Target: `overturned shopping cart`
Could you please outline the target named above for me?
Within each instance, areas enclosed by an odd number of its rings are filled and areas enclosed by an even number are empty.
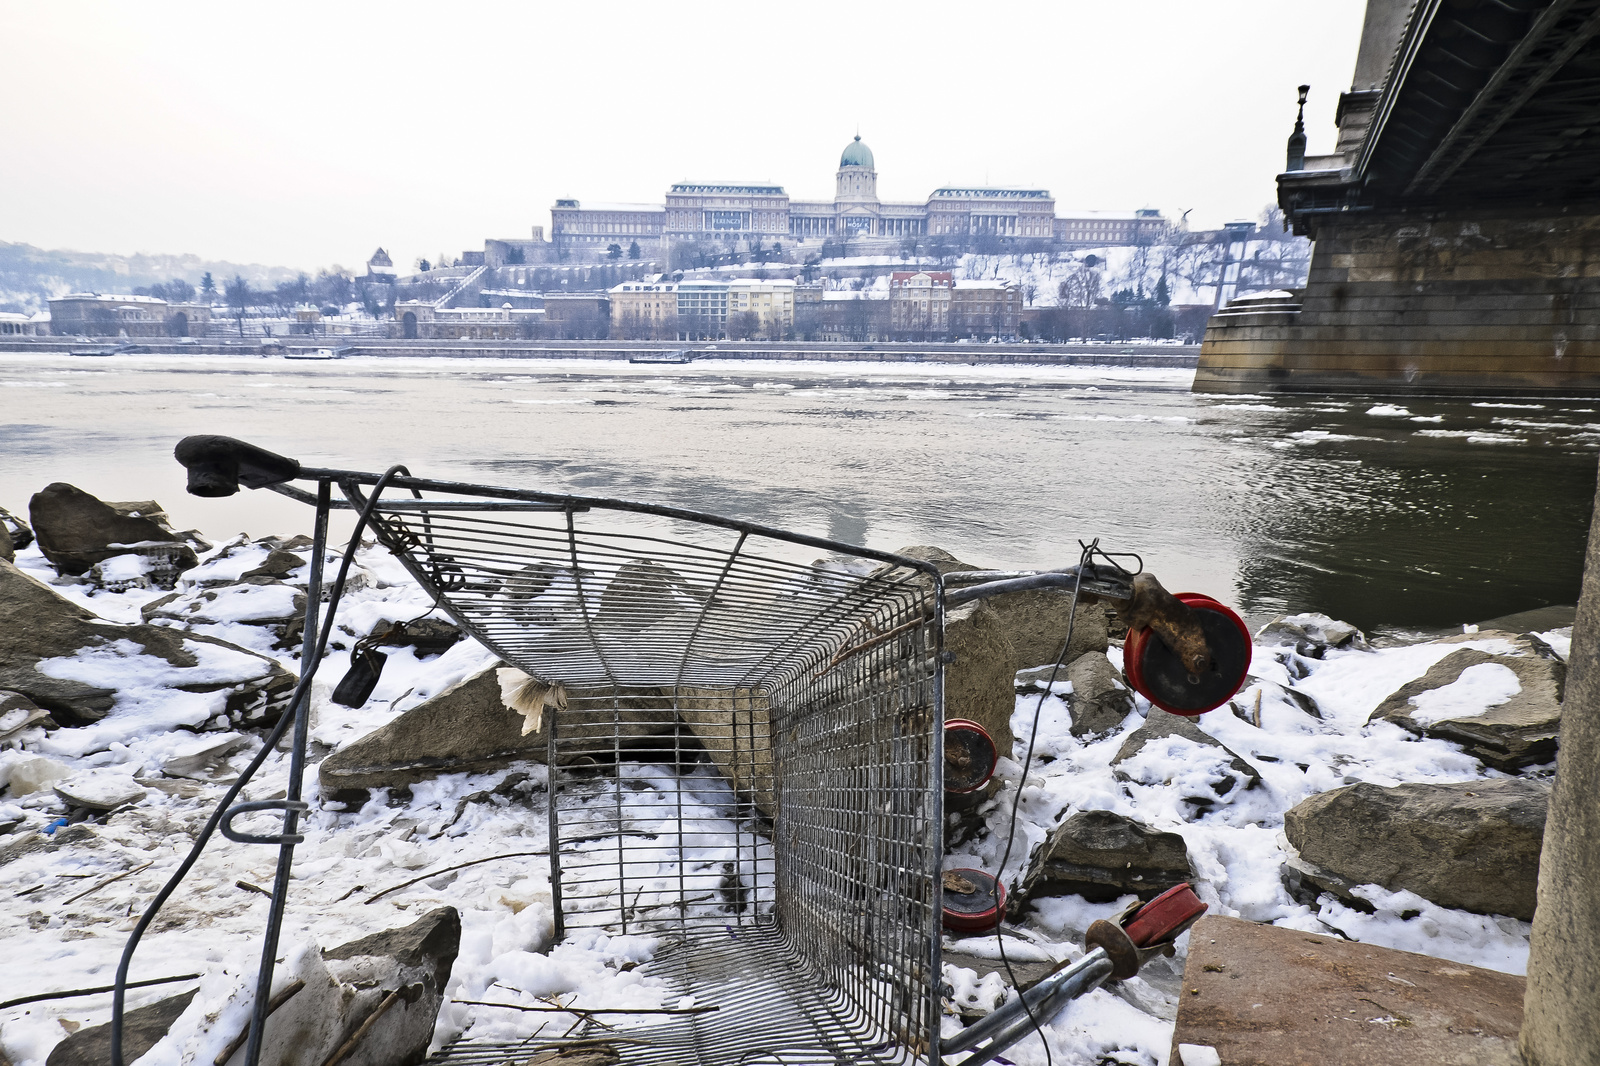
[[[604,1030],[609,1053],[628,1063],[677,1064],[940,1062],[944,730],[942,624],[945,607],[992,593],[1054,585],[1128,600],[1133,575],[1106,561],[1044,574],[973,574],[957,589],[931,563],[676,508],[416,478],[398,466],[381,475],[313,467],[225,437],[188,437],[177,449],[196,495],[224,496],[244,487],[273,489],[317,508],[302,685],[279,730],[295,729],[288,796],[219,812],[218,824],[232,839],[277,844],[281,854],[246,1061],[256,1062],[299,815],[309,680],[329,631],[351,552],[331,582],[322,571],[330,510],[358,511],[355,539],[369,528],[457,622],[523,675],[512,700],[547,744],[551,879],[559,936],[590,928],[661,936],[652,972],[705,1009],[646,1026]],[[1225,623],[1177,606],[1148,620],[1158,634],[1145,671],[1179,703],[1211,700],[1236,671],[1205,659]],[[529,1045],[458,1042],[439,1061],[488,1064],[524,1061]],[[283,833],[265,838],[230,831],[234,812],[282,810]],[[322,584],[332,586],[326,618],[316,616]],[[1180,923],[1168,922],[1155,940],[1168,940]],[[163,893],[130,941],[127,958]]]

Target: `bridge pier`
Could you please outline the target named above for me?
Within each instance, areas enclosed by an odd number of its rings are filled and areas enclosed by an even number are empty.
[[[1316,242],[1304,290],[1236,302],[1211,319],[1204,338],[1194,389],[1200,392],[1388,392],[1600,395],[1600,214],[1570,213],[1553,208],[1489,212],[1477,210],[1329,213],[1309,223]]]

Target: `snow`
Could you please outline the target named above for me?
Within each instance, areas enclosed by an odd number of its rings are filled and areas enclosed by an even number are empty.
[[[1515,672],[1505,665],[1497,663],[1481,663],[1464,669],[1455,682],[1411,697],[1410,702],[1415,709],[1408,713],[1419,725],[1426,726],[1448,719],[1477,716],[1494,707],[1506,703],[1521,691],[1521,684]]]
[[[1064,683],[1018,695],[1012,725],[1020,744],[997,768],[1002,790],[981,809],[985,829],[952,851],[947,864],[996,871],[1006,850],[1008,815],[1020,789],[1019,816],[1005,878],[1013,885],[1051,829],[1076,811],[1108,810],[1184,837],[1197,871],[1199,893],[1216,912],[1521,974],[1527,965],[1528,924],[1439,907],[1410,893],[1363,886],[1372,914],[1325,896],[1309,907],[1290,898],[1281,881],[1284,812],[1308,796],[1354,782],[1459,781],[1499,777],[1453,744],[1366,720],[1384,698],[1459,648],[1513,655],[1516,645],[1490,632],[1377,650],[1330,650],[1316,660],[1287,647],[1256,647],[1251,677],[1235,702],[1196,721],[1261,775],[1259,787],[1213,788],[1229,769],[1225,752],[1174,736],[1152,742],[1114,773],[1109,762],[1150,707],[1141,698],[1116,734],[1081,741],[1070,734]],[[436,1046],[455,1037],[514,1039],[566,1032],[577,1016],[476,1006],[462,1001],[606,1009],[680,1005],[645,967],[659,945],[653,937],[580,932],[554,944],[544,766],[518,762],[492,773],[439,775],[398,797],[379,792],[356,809],[316,793],[316,761],[496,661],[471,639],[426,659],[409,649],[391,651],[373,697],[359,709],[332,705],[328,693],[349,664],[349,646],[381,621],[417,618],[433,604],[384,550],[369,546],[356,559],[370,581],[345,595],[332,647],[313,687],[307,814],[283,934],[277,988],[322,964],[317,950],[407,923],[442,904],[461,910],[464,937],[435,1033]],[[0,970],[0,999],[110,982],[124,939],[147,902],[174,869],[228,784],[261,749],[256,734],[228,729],[216,717],[226,693],[188,693],[174,686],[189,680],[261,676],[264,661],[193,640],[184,643],[199,665],[184,673],[127,639],[41,665],[48,674],[117,689],[113,711],[94,725],[24,733],[22,749],[0,752],[0,826],[20,822],[0,845],[39,834],[68,813],[51,786],[67,778],[142,798],[95,823],[69,827],[4,866],[9,891],[0,894],[6,948],[28,964]],[[145,939],[131,969],[134,979],[202,972],[195,1001],[141,1066],[207,1061],[244,1027],[268,899],[238,884],[271,885],[276,849],[214,841]],[[1140,977],[1078,999],[1044,1028],[1053,1062],[1165,1062],[1184,954],[1178,959],[1153,963]],[[100,995],[16,1007],[0,1019],[0,1047],[19,1066],[39,1066],[70,1027],[107,1021],[111,997]],[[1096,905],[1074,896],[1041,900],[1005,947],[1011,959],[1077,959],[1088,924],[1119,912],[1133,897]],[[236,586],[186,624],[298,667],[294,653],[273,648],[269,630],[246,622],[281,610],[287,585]],[[1418,716],[1473,714],[1516,693],[1514,673],[1486,663],[1415,701]],[[179,588],[193,595],[238,578],[264,560],[267,547],[237,539],[208,552]],[[673,813],[652,781],[663,769],[624,764],[621,794],[629,824],[659,822]],[[63,582],[61,593],[109,618],[132,622],[159,591],[107,592]],[[1008,994],[999,978],[947,966],[956,1002],[991,1010]],[[287,786],[287,753],[271,752],[244,799],[278,797]],[[707,767],[692,794],[711,809],[727,786]],[[193,981],[130,992],[133,1008],[195,986]],[[1041,1041],[1031,1036],[1006,1053],[1017,1064],[1043,1063]],[[20,566],[47,581],[54,574],[34,547],[18,554]],[[971,938],[950,944],[977,955],[994,955],[994,938]],[[1037,747],[1025,780],[1020,761],[1038,715]],[[1321,719],[1306,714],[1287,696],[1290,689],[1315,699]],[[676,871],[660,870],[661,896],[676,895]],[[1565,655],[1570,630],[1540,636]],[[266,832],[272,819],[254,815],[238,828]],[[882,375],[926,375],[925,367],[895,367]],[[942,1024],[952,1034],[962,1023],[951,1013]],[[527,778],[496,793],[512,772]]]

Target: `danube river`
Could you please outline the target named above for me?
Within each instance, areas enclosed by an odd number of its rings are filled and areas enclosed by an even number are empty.
[[[317,363],[268,358],[0,354],[0,505],[25,514],[30,494],[52,481],[69,481],[108,500],[158,499],[178,523],[216,536],[309,530],[310,509],[264,491],[219,501],[187,497],[171,445],[189,432],[233,435],[314,464],[379,470],[400,461],[422,476],[677,504],[881,549],[935,543],[971,563],[1010,568],[1052,567],[1076,561],[1079,538],[1099,537],[1108,549],[1136,551],[1169,588],[1208,592],[1240,607],[1254,623],[1282,611],[1317,610],[1383,631],[1451,627],[1545,604],[1575,602],[1595,483],[1600,416],[1595,402],[1198,397],[1188,393],[1190,371],[888,364],[700,362],[687,367],[635,366],[612,361],[376,358]]]

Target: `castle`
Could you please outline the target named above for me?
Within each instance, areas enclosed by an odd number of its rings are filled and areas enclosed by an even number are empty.
[[[875,157],[859,135],[841,151],[832,201],[792,200],[781,185],[764,182],[680,182],[669,187],[662,204],[606,203],[558,198],[551,210],[552,249],[561,259],[603,258],[614,244],[624,254],[655,257],[677,242],[713,241],[734,250],[828,241],[897,243],[908,238],[965,243],[975,238],[992,237],[1002,245],[1053,243],[1070,248],[1131,244],[1159,237],[1169,225],[1157,210],[1143,209],[1129,213],[1085,212],[1058,218],[1054,199],[1046,189],[950,186],[936,189],[922,202],[888,202],[878,199]]]

